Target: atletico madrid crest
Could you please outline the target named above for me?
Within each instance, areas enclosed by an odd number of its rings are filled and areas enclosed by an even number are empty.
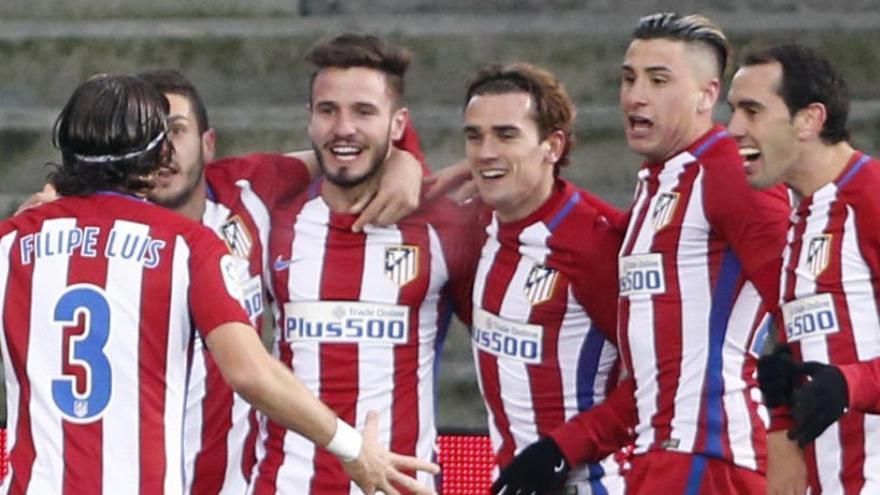
[[[551,268],[543,265],[535,265],[530,272],[528,276],[524,287],[527,298],[531,305],[535,305],[551,299],[558,275],[557,270]]]
[[[675,192],[665,192],[658,195],[651,217],[652,225],[655,231],[659,231],[670,223],[676,209],[680,194]]]
[[[415,279],[418,274],[418,247],[413,245],[402,245],[398,246],[390,246],[385,248],[385,263],[384,270],[385,276],[391,280],[399,287],[403,287],[411,281]]]
[[[252,248],[252,240],[247,228],[242,219],[237,214],[229,219],[221,226],[220,231],[231,253],[235,256],[244,259],[248,259]]]
[[[806,264],[810,272],[814,277],[818,277],[827,267],[830,259],[831,234],[822,234],[811,238],[808,247]]]

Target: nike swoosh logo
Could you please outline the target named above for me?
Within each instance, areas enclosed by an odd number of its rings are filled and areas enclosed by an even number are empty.
[[[564,460],[560,460],[559,465],[555,466],[554,468],[554,472],[557,473],[558,473],[562,472],[565,466],[565,462]]]
[[[273,267],[275,271],[280,271],[288,269],[291,263],[290,260],[283,260],[280,255],[276,259]]]

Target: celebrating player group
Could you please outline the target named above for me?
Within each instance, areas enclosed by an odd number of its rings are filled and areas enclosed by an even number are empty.
[[[476,71],[463,94],[464,160],[431,177],[405,102],[405,77],[411,54],[373,35],[346,33],[316,43],[305,58],[315,67],[308,81],[308,150],[215,159],[216,135],[195,85],[174,69],[91,77],[74,90],[54,125],[53,140],[61,155],[44,189],[0,225],[0,339],[7,391],[9,472],[0,486],[1,493],[288,494],[437,493],[443,474],[434,461],[437,355],[453,311],[470,330],[476,377],[486,408],[494,458],[492,494],[731,494],[880,493],[880,306],[880,162],[849,145],[847,86],[827,59],[795,43],[760,47],[745,54],[725,91],[731,49],[722,30],[705,16],[662,13],[639,18],[621,62],[619,104],[627,145],[644,158],[630,208],[622,212],[563,178],[573,144],[575,106],[554,74],[523,62],[491,64]],[[712,121],[718,99],[726,99],[732,113],[726,125]],[[271,354],[258,338],[264,319],[275,328]]]

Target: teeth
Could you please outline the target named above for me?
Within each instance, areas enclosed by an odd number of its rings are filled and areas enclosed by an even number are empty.
[[[739,153],[741,157],[743,157],[746,161],[750,161],[758,159],[760,157],[761,153],[759,149],[751,147],[745,147],[739,149]]]
[[[331,148],[332,152],[337,155],[355,155],[360,152],[360,148],[353,146],[336,146]]]
[[[496,178],[501,177],[505,175],[505,171],[501,170],[484,170],[480,172],[480,174],[483,178]]]

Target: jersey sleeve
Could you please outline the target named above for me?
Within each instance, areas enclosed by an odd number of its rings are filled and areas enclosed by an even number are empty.
[[[441,233],[444,255],[446,259],[450,277],[447,289],[452,302],[455,313],[465,325],[470,326],[472,322],[472,294],[475,275],[480,256],[481,248],[485,240],[485,223],[490,213],[480,202],[475,202],[465,205],[452,205],[450,201],[438,197],[437,201],[444,201],[450,203],[449,211],[450,221]]]
[[[587,462],[597,462],[624,446],[632,439],[632,431],[637,421],[637,414],[634,396],[634,379],[628,378],[619,383],[611,392],[605,401],[575,416],[552,431],[549,436],[557,443],[570,466],[577,466]]]
[[[406,151],[415,157],[421,165],[425,174],[430,174],[430,169],[427,165],[425,156],[420,144],[420,140],[412,122],[412,118],[408,118],[403,133],[400,138],[393,143],[395,147],[401,150]]]
[[[605,216],[612,227],[616,229],[621,229],[625,232],[627,220],[627,213],[619,209],[595,195],[585,190],[579,190],[581,196],[587,204],[594,208],[599,214]]]
[[[743,168],[739,162],[727,163],[714,163],[706,167],[705,187],[703,193],[709,221],[729,245],[743,266],[744,273],[755,286],[767,306],[772,309],[779,303],[779,281],[782,264],[781,255],[785,245],[791,210],[787,191],[782,185],[761,191],[753,189],[747,182]]]
[[[880,357],[872,360],[842,365],[839,368],[846,381],[848,390],[849,408],[868,414],[880,414]]]
[[[199,228],[196,234],[190,236],[191,250],[188,263],[191,278],[189,288],[190,309],[195,326],[206,336],[221,324],[232,322],[240,322],[249,326],[252,325],[242,304],[243,291],[234,259],[224,244],[208,228]]]
[[[264,203],[271,212],[278,204],[291,201],[309,186],[311,179],[308,167],[299,159],[286,155],[274,153],[254,153],[245,156],[228,158],[215,161],[208,165],[206,172],[209,176],[215,174],[225,176],[223,183],[234,184],[240,180],[248,181],[253,191]]]
[[[618,274],[618,256],[623,234],[615,228],[604,214],[599,212],[584,219],[588,223],[577,230],[590,233],[589,238],[581,241],[585,251],[571,261],[574,266],[573,289],[575,297],[587,311],[591,318],[609,341],[617,345],[617,312],[619,281]]]

